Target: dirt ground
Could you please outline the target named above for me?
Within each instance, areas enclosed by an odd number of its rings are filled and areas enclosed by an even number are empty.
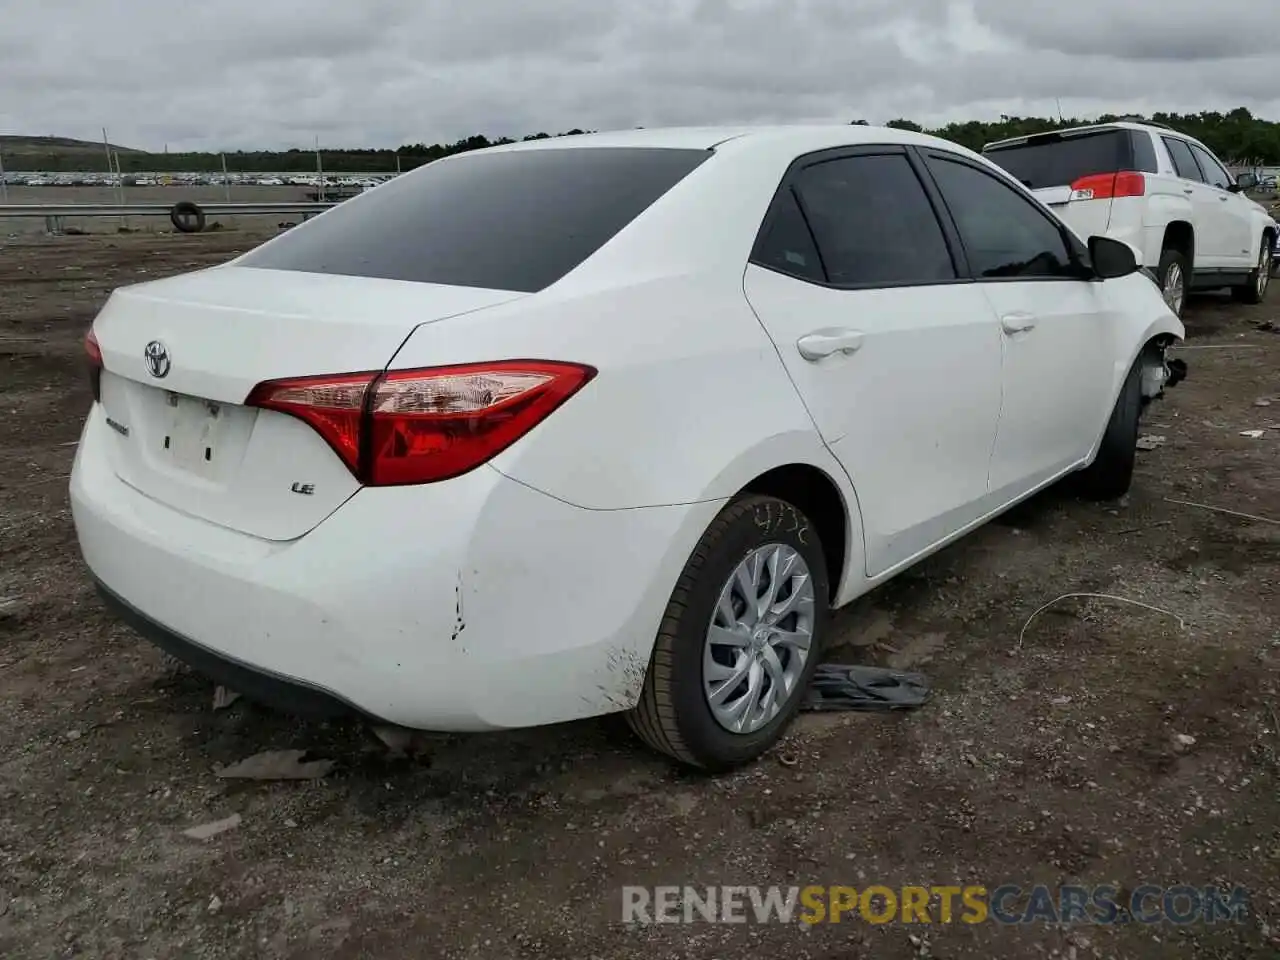
[[[1280,374],[1279,293],[1266,308],[1201,297],[1188,308],[1190,377],[1150,410],[1144,431],[1167,439],[1141,456],[1135,488],[1123,502],[1101,507],[1049,492],[915,568],[840,615],[840,659],[916,667],[929,675],[936,695],[922,710],[896,715],[804,715],[781,749],[746,771],[714,780],[675,771],[605,720],[503,735],[440,737],[425,758],[393,760],[358,724],[297,722],[242,702],[215,713],[210,685],[115,623],[101,609],[80,563],[66,499],[67,476],[89,396],[81,368],[81,336],[112,287],[224,260],[256,238],[230,231],[192,236],[23,237],[0,246],[0,957],[573,958],[780,956],[795,958],[1275,958],[1280,947],[1280,721],[1280,525],[1171,502],[1183,499],[1280,521]],[[622,885],[983,883],[1244,886],[1253,892],[1246,923],[1090,926],[890,925],[623,925]],[[304,748],[337,763],[323,780],[281,783],[221,781],[214,769],[266,749]],[[1066,599],[1021,628],[1040,605],[1069,592],[1109,593],[1172,611],[1175,616],[1109,600]],[[203,842],[182,831],[235,813],[240,825]]]

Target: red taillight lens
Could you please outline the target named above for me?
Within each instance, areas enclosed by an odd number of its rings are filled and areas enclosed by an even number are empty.
[[[576,364],[528,360],[268,381],[255,387],[245,403],[298,416],[318,431],[362,482],[371,485],[400,485],[441,481],[471,471],[526,434],[595,375],[593,368]]]
[[[101,377],[103,366],[103,360],[100,346],[94,333],[91,328],[85,336],[84,345],[88,363],[90,384],[94,401],[101,401]]]
[[[1143,196],[1145,192],[1145,177],[1141,172],[1121,171],[1122,172],[1092,175],[1078,179],[1070,185],[1072,201],[1106,199]]]

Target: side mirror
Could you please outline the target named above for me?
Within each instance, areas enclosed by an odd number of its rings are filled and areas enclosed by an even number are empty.
[[[1236,178],[1235,185],[1237,189],[1232,192],[1237,192],[1254,189],[1258,186],[1258,177],[1253,173],[1248,172],[1239,174]]]
[[[1124,277],[1137,271],[1139,267],[1133,248],[1124,242],[1103,236],[1091,236],[1088,242],[1088,250],[1094,273],[1100,279],[1110,279]]]

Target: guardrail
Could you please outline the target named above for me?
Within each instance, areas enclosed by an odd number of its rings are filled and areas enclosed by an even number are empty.
[[[52,234],[64,233],[66,217],[101,217],[168,216],[175,228],[181,232],[198,232],[203,230],[208,215],[265,215],[288,214],[302,215],[303,219],[320,213],[337,205],[332,202],[221,202],[197,203],[190,201],[181,201],[173,205],[141,203],[129,204],[0,204],[0,219],[45,217],[47,231]]]

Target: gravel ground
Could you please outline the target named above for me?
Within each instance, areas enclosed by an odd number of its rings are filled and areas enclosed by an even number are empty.
[[[215,712],[210,685],[120,627],[101,610],[78,559],[65,484],[87,399],[79,341],[111,287],[225,260],[261,237],[230,230],[193,236],[21,237],[0,244],[0,882],[0,957],[569,958],[784,956],[794,958],[1277,957],[1280,883],[1280,734],[1275,696],[1280,675],[1280,525],[1169,501],[1183,499],[1280,521],[1280,340],[1277,310],[1200,297],[1188,309],[1190,378],[1150,410],[1145,431],[1167,439],[1141,456],[1135,488],[1122,502],[1098,507],[1051,491],[916,567],[840,615],[838,659],[914,667],[929,674],[936,696],[924,709],[900,715],[807,715],[777,752],[738,774],[712,780],[676,771],[605,720],[509,734],[433,738],[420,756],[396,760],[358,724],[298,722],[241,702]],[[1243,924],[996,925],[716,924],[629,926],[620,922],[622,885],[797,884],[1032,884],[1247,886],[1254,908]],[[218,779],[215,769],[261,751],[296,748],[336,762],[321,780],[268,783]],[[1023,625],[1040,605],[1069,592],[1109,593],[1160,607],[1177,616],[1104,599],[1066,599]],[[183,830],[238,814],[239,824],[207,840],[187,838]]]

